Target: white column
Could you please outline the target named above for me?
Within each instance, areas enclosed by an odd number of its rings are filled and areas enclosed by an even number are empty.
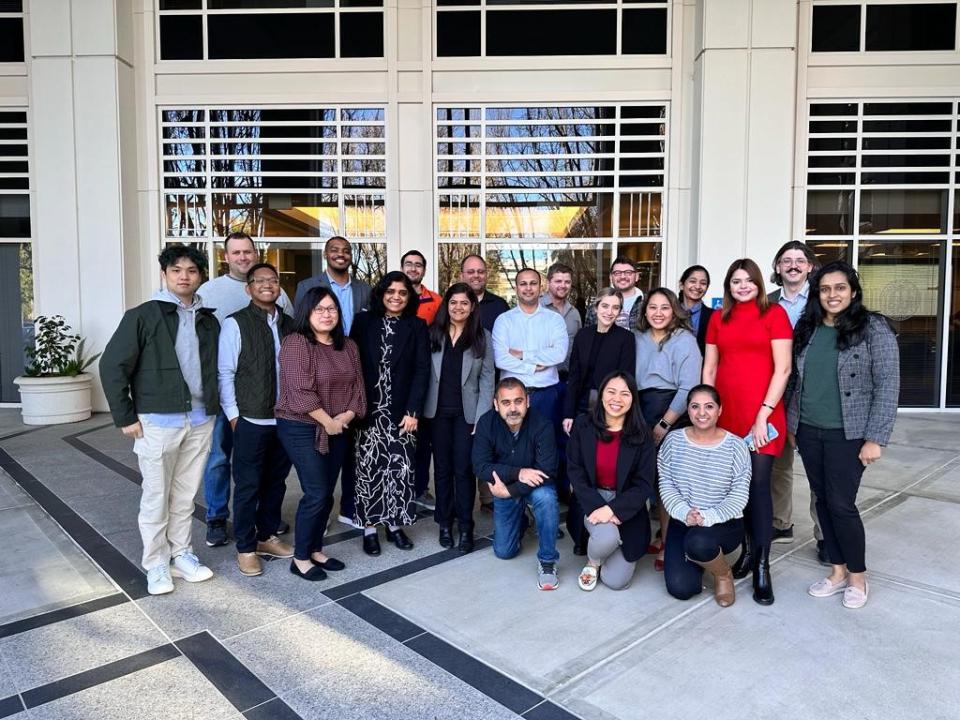
[[[86,337],[89,350],[100,351],[111,335],[129,298],[140,296],[137,252],[128,258],[125,251],[137,247],[135,152],[129,152],[136,142],[129,109],[133,104],[133,53],[131,0],[49,0],[31,5],[31,97],[33,169],[36,192],[35,238],[34,242],[36,311],[40,314],[63,314],[76,331]],[[95,408],[107,409],[98,391]],[[134,287],[127,287],[128,270]]]
[[[715,275],[710,295],[722,295],[720,284],[730,260],[744,256],[754,258],[766,273],[777,247],[791,238],[795,111],[797,0],[697,0],[697,54],[694,66],[695,103],[694,136],[697,146],[693,182],[692,223],[696,237],[697,257]]]

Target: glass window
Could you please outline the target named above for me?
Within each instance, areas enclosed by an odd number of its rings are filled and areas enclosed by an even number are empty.
[[[615,10],[570,9],[566,10],[532,10],[486,11],[486,56],[567,55],[615,55],[617,51],[617,14]],[[538,28],[535,33],[518,33],[517,28]],[[570,28],[577,28],[576,32],[570,32]]]
[[[860,196],[860,232],[864,234],[937,234],[946,233],[947,192],[938,190],[863,190]]]
[[[817,259],[820,266],[835,260],[841,260],[853,264],[852,240],[822,240],[806,239],[805,244],[810,247]]]
[[[198,15],[163,15],[159,17],[160,29],[160,60],[190,60],[203,58],[203,18]]]
[[[0,336],[0,402],[20,402],[19,392],[12,380],[21,374],[27,363],[25,349],[33,343],[34,332],[32,320],[34,315],[33,296],[32,250],[29,243],[0,243],[0,326],[8,330]]]
[[[807,194],[806,235],[852,235],[854,231],[854,190],[842,190],[816,191],[810,190]]]
[[[459,281],[460,276],[459,271],[462,260],[469,255],[481,253],[480,243],[443,243],[437,244],[437,292],[443,292],[454,283]]]
[[[335,43],[334,15],[330,13],[286,13],[282,14],[214,14],[207,17],[209,58],[216,59],[318,58],[334,58]]]
[[[613,193],[498,193],[487,196],[485,214],[486,236],[498,238],[557,238],[612,237],[611,221],[613,201]]]
[[[942,258],[944,247],[942,242],[919,241],[885,242],[861,242],[859,270],[864,291],[864,303],[869,309],[881,312],[891,320],[900,348],[901,383],[900,402],[902,406],[927,407],[939,405],[939,363],[941,355],[940,337],[942,324],[940,312]]]
[[[953,50],[955,45],[956,15],[956,3],[916,4],[880,4],[867,6],[865,49],[869,51],[910,51]]]
[[[481,232],[480,227],[480,195],[440,195],[439,200],[439,237],[443,239],[479,237]]]
[[[0,16],[0,62],[24,62],[24,30],[22,17],[6,17]]]
[[[950,407],[960,407],[960,348],[960,304],[960,241],[954,240],[952,244],[952,284],[950,300],[948,307],[949,319],[947,358],[948,365],[947,372],[946,405]],[[955,218],[954,228],[956,232],[958,225]]]
[[[862,7],[858,5],[820,5],[812,7],[812,37],[811,48],[813,52],[859,51]]]
[[[475,57],[481,55],[481,12],[437,12],[437,48],[436,53],[438,57]]]
[[[622,14],[622,54],[667,54],[667,9],[658,9],[624,10]]]
[[[636,286],[645,292],[661,285],[662,244],[654,242],[629,243],[619,242],[617,252],[617,256],[625,256],[632,259],[638,272]],[[607,285],[609,281],[609,264],[608,264],[603,284]]]
[[[349,13],[344,12],[339,14],[340,30],[340,57],[346,58],[373,57],[384,57],[384,17],[382,12]]]

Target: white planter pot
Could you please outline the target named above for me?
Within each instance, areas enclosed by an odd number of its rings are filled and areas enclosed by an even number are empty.
[[[82,373],[76,376],[32,377],[21,376],[14,379],[14,383],[18,384],[21,398],[22,423],[29,425],[46,425],[70,423],[84,420],[90,417],[92,409],[91,389],[93,377],[90,373]]]

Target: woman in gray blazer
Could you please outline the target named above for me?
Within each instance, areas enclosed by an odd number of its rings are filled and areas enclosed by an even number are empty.
[[[863,307],[861,286],[857,272],[846,262],[836,261],[827,264],[810,277],[810,298],[795,331],[794,389],[788,410],[788,430],[800,454],[813,493],[832,573],[811,585],[807,592],[814,597],[829,597],[843,592],[843,606],[854,609],[862,607],[867,601],[864,528],[855,502],[864,468],[879,459],[891,435],[897,411],[899,388],[899,351],[895,336],[886,318]]]
[[[447,290],[430,329],[431,373],[423,417],[430,419],[434,458],[434,480],[436,496],[435,519],[439,526],[439,542],[442,547],[453,547],[452,525],[455,514],[459,527],[459,551],[465,554],[474,549],[473,521],[472,516],[477,487],[471,465],[473,428],[478,418],[492,408],[494,389],[494,361],[491,339],[482,327],[476,295],[466,283],[456,283]]]

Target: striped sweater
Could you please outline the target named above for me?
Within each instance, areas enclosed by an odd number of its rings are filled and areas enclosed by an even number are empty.
[[[720,443],[712,446],[696,445],[688,439],[684,429],[666,434],[658,454],[658,467],[661,498],[669,515],[682,523],[693,506],[699,509],[704,519],[703,525],[707,527],[741,517],[749,495],[751,468],[749,453],[742,439],[728,432]]]

